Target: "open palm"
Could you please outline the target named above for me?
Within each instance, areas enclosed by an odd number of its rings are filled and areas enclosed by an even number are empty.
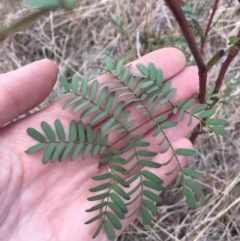
[[[73,118],[78,119],[79,114],[74,116],[70,110],[62,111],[62,107],[66,100],[62,99],[54,103],[41,111],[14,123],[4,125],[19,115],[24,113],[36,106],[47,97],[57,79],[57,70],[54,64],[48,60],[42,60],[34,63],[12,72],[0,75],[0,131],[0,240],[25,240],[44,241],[51,240],[66,241],[91,240],[92,236],[99,224],[99,220],[87,226],[84,223],[97,214],[84,212],[94,205],[86,199],[92,195],[88,190],[97,185],[90,177],[106,172],[106,166],[99,166],[99,156],[87,158],[83,160],[79,157],[73,162],[66,160],[62,162],[48,163],[44,166],[41,162],[43,152],[29,155],[23,152],[36,143],[25,133],[28,127],[39,129],[41,121],[45,121],[53,125],[55,119],[60,119],[66,128]],[[132,63],[133,68],[139,60],[145,64],[153,62],[158,68],[162,68],[165,80],[171,78],[173,86],[178,89],[176,96],[173,101],[178,102],[183,99],[187,99],[198,93],[198,76],[196,67],[185,67],[185,57],[178,49],[166,48],[151,53]],[[191,143],[185,137],[197,124],[196,119],[191,126],[187,127],[187,121],[183,120],[178,126],[170,129],[167,133],[174,147],[192,148]],[[177,163],[173,161],[170,165],[153,171],[164,180],[164,186],[169,184],[177,174],[171,177],[164,175]],[[149,127],[147,123],[138,133],[145,134],[145,139],[152,144],[148,150],[153,150],[159,147],[151,141],[151,132],[148,136]],[[162,162],[172,155],[170,150],[166,153],[155,156],[154,161]],[[122,222],[122,229],[126,228],[138,215],[137,212],[134,216]],[[131,118],[141,122],[143,117],[133,110]],[[114,143],[120,138],[117,134],[111,133],[110,142]],[[97,240],[108,240],[106,235],[103,231]],[[186,165],[187,157],[180,157],[181,165]],[[117,148],[122,148],[126,145],[124,139]],[[103,81],[108,77],[100,76],[98,80]],[[134,209],[135,203],[129,209]],[[82,123],[87,125],[87,120]]]

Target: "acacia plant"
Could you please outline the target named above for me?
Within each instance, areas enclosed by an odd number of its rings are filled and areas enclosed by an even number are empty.
[[[44,148],[42,160],[44,165],[48,162],[63,161],[68,157],[73,161],[80,157],[85,160],[90,156],[101,155],[99,165],[106,165],[107,169],[106,173],[91,177],[97,184],[89,190],[93,195],[87,199],[91,202],[103,200],[98,204],[93,206],[85,212],[97,212],[96,216],[86,222],[87,225],[97,220],[101,220],[100,224],[92,238],[97,237],[101,230],[104,228],[110,241],[115,238],[115,229],[122,229],[121,221],[139,211],[144,224],[150,225],[152,215],[158,211],[157,206],[161,198],[153,192],[164,190],[164,182],[152,172],[143,169],[143,167],[159,168],[169,165],[174,158],[177,164],[167,175],[172,175],[179,168],[187,203],[192,207],[196,205],[195,193],[200,191],[200,187],[194,179],[199,177],[199,173],[189,168],[182,168],[179,161],[179,155],[194,156],[196,151],[182,148],[174,149],[168,137],[166,130],[177,126],[184,118],[188,118],[188,127],[192,124],[194,118],[198,120],[199,124],[190,138],[193,142],[199,133],[214,133],[218,136],[225,136],[226,132],[223,127],[225,120],[211,118],[215,112],[213,108],[219,97],[218,93],[229,64],[237,54],[240,46],[239,42],[240,32],[236,37],[231,39],[227,57],[223,64],[216,82],[216,86],[210,99],[206,101],[206,78],[208,70],[226,53],[222,49],[205,65],[201,55],[204,51],[204,45],[219,0],[214,0],[213,11],[203,38],[200,51],[196,43],[182,9],[182,1],[170,0],[165,0],[178,22],[199,69],[199,79],[200,95],[184,100],[174,104],[171,100],[178,90],[171,87],[171,80],[163,81],[163,72],[152,63],[147,66],[143,64],[137,64],[138,72],[133,72],[130,65],[123,65],[123,59],[115,64],[108,56],[105,60],[105,72],[112,77],[101,86],[97,80],[89,81],[87,75],[80,81],[75,73],[69,83],[63,76],[58,79],[69,97],[62,109],[72,108],[74,115],[80,112],[79,121],[72,120],[69,124],[69,129],[65,131],[60,119],[55,120],[53,129],[48,123],[42,121],[41,126],[42,130],[38,131],[32,128],[27,129],[28,135],[35,139],[38,143],[28,149],[25,153],[32,154]],[[40,9],[0,32],[0,42],[11,34],[22,28],[31,21],[36,19],[43,14],[60,6],[65,8],[74,7],[76,0],[35,1],[25,0],[32,6],[39,6]],[[151,144],[145,140],[145,135],[136,133],[146,122],[151,127],[153,140],[162,139],[158,144],[159,149],[148,151]],[[161,164],[150,160],[159,153],[165,153],[170,149],[173,155]],[[134,110],[140,111],[142,116],[147,116],[144,123],[138,124],[135,119],[131,119],[131,113]],[[120,136],[116,143],[110,144],[109,140],[113,132]],[[129,214],[128,206],[138,200],[139,206]],[[126,147],[122,149],[118,148],[119,141],[126,141]],[[82,120],[87,117],[91,119],[85,128]],[[172,121],[168,118],[173,115],[177,116],[179,121]],[[93,125],[100,124],[98,130],[93,129]],[[131,175],[129,180],[123,177]],[[113,103],[118,103],[115,107]],[[196,105],[199,100],[200,104]]]
[[[152,172],[143,169],[143,167],[160,168],[169,164],[173,159],[177,159],[177,165],[165,175],[172,175],[176,170],[180,169],[184,192],[189,206],[194,207],[196,202],[194,192],[200,192],[200,187],[193,179],[200,177],[197,171],[187,168],[182,168],[179,161],[179,155],[193,156],[196,151],[182,148],[174,149],[166,133],[166,129],[174,127],[185,118],[189,118],[187,126],[191,125],[194,117],[200,122],[200,129],[209,133],[213,132],[219,135],[225,136],[226,132],[222,126],[225,120],[209,118],[216,112],[212,109],[208,109],[208,104],[200,104],[194,107],[196,100],[195,98],[184,100],[175,105],[170,101],[178,89],[171,87],[171,80],[163,82],[163,74],[161,69],[157,69],[152,62],[147,66],[137,63],[138,73],[133,73],[130,66],[123,66],[123,59],[114,65],[108,56],[105,60],[105,70],[112,78],[100,85],[96,79],[89,83],[88,77],[82,78],[80,88],[77,76],[73,75],[71,84],[62,75],[59,80],[69,96],[63,108],[72,107],[73,113],[76,114],[81,111],[78,123],[73,120],[69,123],[68,137],[59,119],[55,120],[53,129],[47,122],[41,122],[42,132],[29,127],[27,133],[39,143],[29,148],[26,152],[31,154],[45,148],[42,160],[43,164],[49,162],[62,161],[69,156],[73,162],[80,155],[83,159],[87,159],[89,155],[94,156],[101,154],[99,164],[107,166],[107,173],[91,177],[96,181],[96,186],[88,190],[94,194],[88,198],[89,202],[102,200],[101,204],[93,205],[87,212],[97,212],[96,216],[85,223],[89,224],[99,219],[103,220],[93,235],[95,239],[103,227],[111,240],[115,238],[114,229],[122,229],[120,219],[124,219],[132,215],[136,212],[140,212],[144,224],[151,224],[151,215],[158,211],[156,204],[160,201],[160,197],[155,194],[155,190],[160,191],[164,189],[162,180]],[[147,142],[145,136],[137,133],[140,128],[147,123],[151,126],[153,138],[162,140],[158,143],[159,149],[150,151],[146,148],[152,144]],[[149,160],[159,153],[166,153],[171,148],[172,156],[162,164]],[[139,109],[142,114],[149,116],[143,124],[137,124],[136,120],[131,118],[132,109]],[[113,131],[119,133],[119,138],[117,142],[110,145],[108,141],[109,137]],[[129,214],[127,207],[137,201],[141,204]],[[122,149],[117,148],[119,142],[126,140],[126,147]],[[85,129],[82,122],[85,117],[91,117]],[[173,115],[179,116],[179,121],[170,121],[169,117]],[[98,130],[94,132],[93,127],[97,123],[102,123]],[[130,187],[131,191],[125,192],[124,187]],[[132,176],[127,182],[123,176]],[[110,88],[105,84],[112,84],[115,86]],[[114,102],[119,103],[113,110]]]

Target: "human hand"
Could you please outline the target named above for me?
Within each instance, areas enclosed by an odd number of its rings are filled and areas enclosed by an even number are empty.
[[[39,129],[40,124],[43,120],[51,124],[56,119],[60,119],[66,128],[74,117],[78,121],[79,113],[74,116],[69,108],[62,112],[62,106],[66,101],[64,97],[41,111],[14,123],[3,126],[20,114],[24,113],[36,106],[47,97],[53,86],[57,77],[57,70],[53,63],[47,60],[43,60],[31,64],[13,72],[0,75],[0,127],[0,177],[0,201],[1,205],[0,214],[0,240],[33,240],[37,241],[54,240],[73,241],[81,239],[86,240],[91,240],[94,233],[99,224],[99,220],[89,225],[83,224],[97,213],[86,213],[85,211],[94,205],[87,200],[92,194],[88,190],[97,184],[90,177],[106,172],[106,166],[99,166],[99,156],[82,160],[78,158],[73,162],[66,160],[61,163],[49,163],[45,165],[41,164],[42,153],[37,153],[30,155],[23,153],[27,148],[35,144],[25,132],[28,127]],[[194,95],[198,94],[198,76],[196,67],[185,67],[185,57],[178,49],[166,48],[151,53],[132,63],[132,68],[139,62],[146,64],[153,62],[158,68],[162,68],[165,80],[172,78],[172,87],[179,89],[171,101],[177,103],[183,99],[188,99]],[[192,148],[192,144],[185,137],[198,124],[196,119],[189,128],[185,119],[175,127],[165,130],[174,148]],[[178,172],[171,176],[164,175],[176,166],[176,159],[168,165],[151,171],[161,178],[166,186],[175,178]],[[151,143],[150,151],[158,147],[155,140],[151,142],[152,136],[148,132],[150,127],[146,125],[138,131],[145,135],[145,140]],[[159,154],[152,159],[160,163],[172,155],[170,150],[164,154]],[[122,221],[122,229],[126,228],[139,214],[138,213]],[[133,110],[131,118],[141,122],[143,117]],[[188,159],[183,156],[178,156],[182,166],[187,164]],[[104,231],[98,236],[98,240],[108,240]],[[110,142],[114,143],[119,137],[113,133],[110,137]],[[101,82],[106,81],[107,76],[101,76],[97,79]],[[134,210],[138,203],[128,206],[128,210]],[[124,139],[118,148],[123,148],[125,144]],[[87,119],[82,122],[87,125]],[[171,120],[177,117],[172,116]]]

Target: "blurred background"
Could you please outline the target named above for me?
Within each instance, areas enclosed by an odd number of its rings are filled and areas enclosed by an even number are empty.
[[[69,78],[76,72],[80,78],[87,74],[94,78],[98,73],[90,66],[101,66],[105,57],[110,56],[115,60],[123,59],[126,63],[157,49],[169,46],[177,47],[184,52],[188,65],[194,64],[193,58],[174,18],[163,0],[156,1],[148,0],[129,1],[125,0],[80,0],[75,9],[67,11],[62,9],[58,9],[46,14],[20,31],[0,43],[0,74],[19,68],[38,59],[49,58],[58,65],[59,73]],[[220,143],[213,134],[207,139],[203,136],[198,138],[196,145],[197,155],[190,163],[191,168],[198,170],[202,175],[198,182],[204,191],[198,195],[199,201],[195,209],[190,209],[184,199],[178,181],[163,194],[163,206],[159,206],[159,213],[154,217],[154,221],[151,226],[143,226],[139,218],[127,228],[117,240],[156,240],[173,241],[177,240],[192,241],[211,241],[220,240],[225,241],[240,240],[240,100],[240,60],[239,55],[232,63],[225,78],[221,91],[222,98],[217,106],[217,116],[226,120],[228,136],[220,139]],[[236,36],[240,28],[240,5],[238,0],[220,0],[207,38],[204,38],[204,33],[210,17],[215,0],[184,0],[180,2],[199,47],[204,39],[205,43],[203,58],[206,62],[221,49],[227,50],[230,36]],[[25,7],[20,0],[0,0],[0,25],[7,27],[35,10]],[[57,83],[52,93],[41,105],[30,112],[34,112],[48,105],[62,93]],[[223,58],[217,65],[213,67],[209,74],[211,82],[208,93],[210,93],[219,72]]]

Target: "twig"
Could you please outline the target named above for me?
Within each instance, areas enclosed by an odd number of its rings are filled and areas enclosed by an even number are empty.
[[[212,23],[213,18],[217,9],[217,8],[219,1],[220,0],[215,0],[212,10],[212,12],[209,20],[205,31],[204,38],[201,39],[201,54],[205,53],[204,52],[204,47],[208,33],[210,29],[210,27]]]
[[[199,89],[200,87],[199,94],[199,99],[200,103],[205,103],[206,86],[207,76],[207,70],[202,58],[201,54],[198,48],[195,40],[191,31],[190,30],[188,23],[181,8],[179,4],[176,0],[165,0],[166,4],[168,5],[172,12],[175,17],[175,18],[179,25],[186,40],[195,60],[199,70]]]
[[[237,55],[240,49],[240,29],[237,36],[238,40],[238,41],[231,50],[229,50],[226,60],[222,63],[220,71],[216,81],[215,90],[214,88],[213,94],[218,94],[221,87],[222,83],[226,73],[229,66],[233,60]],[[218,98],[215,97],[213,100],[214,100],[214,105],[218,99]]]

